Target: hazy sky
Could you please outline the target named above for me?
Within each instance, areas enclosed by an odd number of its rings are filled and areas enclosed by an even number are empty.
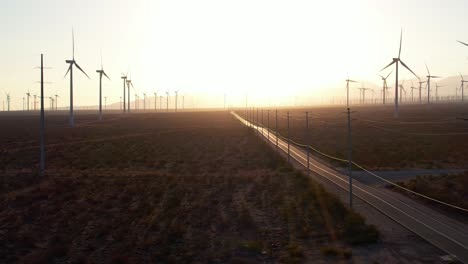
[[[420,75],[426,75],[424,63],[429,65],[431,73],[444,76],[455,75],[460,71],[468,73],[468,47],[457,44],[456,39],[468,42],[468,14],[468,1],[451,0],[377,1],[370,0],[350,1],[238,0],[234,1],[212,0],[163,1],[141,0],[126,1],[108,0],[83,0],[79,1],[55,0],[2,0],[0,4],[0,55],[2,59],[0,65],[2,81],[0,99],[5,100],[4,90],[11,93],[13,108],[22,108],[22,98],[29,87],[33,94],[39,94],[39,71],[33,68],[40,64],[40,53],[44,53],[46,66],[53,67],[44,74],[52,84],[46,86],[48,96],[57,93],[62,96],[59,100],[59,106],[69,105],[69,78],[63,78],[67,68],[66,59],[71,59],[71,28],[75,30],[75,58],[81,67],[91,76],[91,81],[75,70],[75,101],[77,105],[96,105],[98,101],[98,76],[95,71],[100,68],[100,54],[102,49],[104,68],[113,81],[104,81],[104,92],[110,102],[117,102],[122,93],[120,73],[129,71],[139,94],[179,90],[183,93],[211,94],[211,99],[216,98],[218,105],[222,105],[222,95],[226,92],[231,103],[239,102],[248,91],[250,100],[277,101],[294,96],[312,95],[317,99],[333,93],[343,92],[347,73],[353,78],[381,84],[376,73],[397,55],[400,27],[404,30],[402,56],[403,61]],[[409,78],[410,74],[405,69],[401,73],[402,78]]]

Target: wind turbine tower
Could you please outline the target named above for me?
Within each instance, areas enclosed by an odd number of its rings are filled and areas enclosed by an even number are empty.
[[[102,80],[103,74],[109,81],[110,79],[105,72],[103,68],[102,61],[102,55],[101,58],[101,69],[96,71],[99,75],[99,120],[102,120]]]
[[[127,75],[125,75],[122,73],[121,79],[123,79],[123,113],[127,112],[126,111],[126,89]]]
[[[31,95],[29,89],[28,90],[27,94],[26,92],[27,98],[27,111],[31,110],[30,109],[30,100],[29,100]]]
[[[460,72],[461,82],[461,87],[460,85],[461,91],[461,100],[463,103],[464,99],[464,83],[468,82],[468,81],[464,80],[463,76]]]
[[[430,73],[428,66],[426,64],[426,67],[428,74],[426,77],[427,77],[427,88],[428,92],[427,97],[427,104],[430,104],[430,82],[431,78],[442,78],[438,76],[432,76]]]

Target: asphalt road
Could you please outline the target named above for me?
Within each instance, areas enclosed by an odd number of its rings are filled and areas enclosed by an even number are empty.
[[[464,263],[468,263],[468,226],[429,208],[403,195],[381,188],[364,184],[355,180],[353,182],[353,196],[357,197],[364,201],[382,213],[435,246],[446,252]],[[341,188],[347,191],[349,190],[349,177],[322,163],[315,159],[311,156],[309,160],[310,168],[313,173],[322,177],[337,185]],[[291,144],[290,149],[290,157],[307,168],[307,155],[306,151]],[[255,126],[250,124],[262,136],[272,144],[276,144],[276,136],[270,131],[268,139],[267,129]],[[287,141],[280,138],[278,140],[279,150],[287,153]],[[235,113],[232,114],[246,126],[250,123]]]

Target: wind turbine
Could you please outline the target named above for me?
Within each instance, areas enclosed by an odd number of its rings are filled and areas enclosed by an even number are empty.
[[[122,73],[121,79],[123,79],[123,111],[125,114],[126,110],[126,89],[127,75]]]
[[[365,88],[363,83],[362,82],[362,87],[357,89],[361,90],[360,91],[360,100],[362,104],[365,104],[365,96],[366,90],[370,90],[370,88]]]
[[[428,66],[426,64],[426,67],[428,74],[426,77],[427,77],[427,85],[428,93],[427,104],[431,103],[430,102],[430,82],[431,78],[442,78],[438,76],[432,76],[430,73]]]
[[[143,93],[144,97],[144,102],[143,100],[144,105],[143,103],[144,107],[144,112],[146,109],[146,93]]]
[[[10,94],[6,92],[5,92],[7,101],[7,111],[10,111],[10,99],[11,101]]]
[[[411,90],[411,100],[412,98],[411,102],[414,102],[414,90],[419,88],[413,86],[413,82],[411,82],[411,88],[410,86]]]
[[[394,58],[392,59],[394,60],[381,70],[382,71],[392,65],[395,64],[396,66],[395,93],[395,110],[394,117],[397,118],[398,118],[399,114],[398,109],[398,82],[399,84],[398,77],[398,69],[399,63],[400,63],[415,76],[419,79],[419,77],[403,62],[400,58],[401,54],[402,38],[402,31],[401,29],[400,40],[400,45],[399,49],[398,58]]]
[[[169,93],[170,92],[166,91],[166,96],[167,94],[166,101],[166,112],[168,112],[169,104]]]
[[[463,103],[464,99],[464,83],[468,82],[468,81],[465,81],[462,74],[460,72],[461,82],[461,87],[460,85],[461,91],[461,100]]]
[[[134,88],[133,84],[130,78],[128,77],[126,81],[127,83],[128,98],[127,103],[127,107],[129,114],[130,112],[130,103],[131,99],[130,94],[130,87],[133,87]]]
[[[73,102],[73,68],[74,64],[88,79],[90,79],[88,75],[81,68],[76,62],[74,56],[74,33],[72,29],[72,60],[66,60],[66,63],[70,64],[70,65],[65,75],[66,76],[70,71],[70,126],[73,127],[74,125],[74,121]]]
[[[101,57],[101,69],[96,71],[99,75],[99,120],[102,120],[102,80],[103,74],[109,81],[110,79],[105,72],[103,68],[102,59],[102,54]]]
[[[419,101],[421,105],[422,101],[422,88],[423,90],[422,85],[424,83],[426,83],[426,81],[421,81],[421,80],[417,83],[419,83]]]
[[[37,95],[32,96],[34,97],[34,98],[33,107],[34,105],[33,110],[36,111],[36,101]]]
[[[29,100],[31,95],[29,89],[28,90],[27,94],[26,92],[27,98],[27,111],[29,111],[29,106],[30,108],[29,102],[30,104]]]
[[[351,80],[349,79],[349,75],[347,79],[346,80],[347,99],[347,108],[349,108],[349,85],[350,81],[352,83],[357,83],[357,81]],[[247,104],[247,98],[246,100],[246,106]]]
[[[378,74],[378,76],[380,76],[383,82],[383,87],[382,89],[383,93],[382,91],[383,97],[383,103],[385,106],[386,102],[386,92],[388,88],[387,82],[387,78],[390,76],[393,71],[392,71],[385,77],[381,76],[383,75]]]
[[[466,46],[468,46],[468,44],[464,42],[458,40],[456,41]]]
[[[58,97],[61,97],[57,94],[55,94],[55,103],[56,109],[54,110],[58,110]]]
[[[154,109],[156,112],[157,108],[157,92],[154,92]]]
[[[50,110],[53,110],[54,108],[54,98],[51,96],[49,97],[50,101]]]
[[[403,93],[404,91],[406,96],[406,91],[403,85],[404,84],[404,80],[402,83],[402,84],[399,85],[400,91],[400,103],[402,103],[403,99],[402,101],[403,97]]]
[[[439,86],[437,82],[436,83],[436,102],[440,101],[439,100],[438,92],[438,88],[442,87],[444,86]]]
[[[104,107],[105,105],[105,110],[107,110],[107,96],[103,97],[105,98],[105,102]]]
[[[161,95],[160,94],[159,99],[160,105],[159,103],[160,107],[160,110],[162,110],[162,102],[163,96]]]
[[[178,98],[178,91],[179,90],[175,91],[175,112],[177,112],[177,110],[178,102],[177,104]]]

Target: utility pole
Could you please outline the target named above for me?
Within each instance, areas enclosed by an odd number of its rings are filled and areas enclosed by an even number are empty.
[[[268,108],[267,113],[267,132],[268,144],[270,144],[270,131],[269,116],[270,111]]]
[[[256,128],[257,136],[259,133],[258,127],[259,121],[259,112],[257,107],[256,112]]]
[[[288,142],[287,147],[287,154],[288,164],[290,161],[290,129],[289,114],[289,110],[287,113],[287,144]]]
[[[279,151],[278,147],[279,149],[278,142],[278,111],[276,108],[275,113],[275,120],[276,120],[275,124],[276,128],[275,127],[276,133],[276,149],[277,153]]]
[[[261,129],[262,137],[264,134],[264,130],[263,132],[264,128],[263,130],[264,123],[263,116],[263,107],[261,110]]]
[[[348,125],[348,163],[349,183],[349,204],[351,209],[353,205],[352,200],[353,193],[353,189],[352,164],[352,146],[351,127],[351,121],[350,114],[351,116],[350,108],[347,109]]]
[[[305,142],[307,146],[308,144],[309,120],[308,113],[306,110],[306,125],[305,138]],[[306,148],[307,154],[307,175],[310,176],[310,151],[309,147]]]
[[[43,54],[41,54],[41,103],[40,124],[40,176],[44,176],[45,166],[45,126],[44,107],[44,80],[43,69],[44,71],[43,62]]]

